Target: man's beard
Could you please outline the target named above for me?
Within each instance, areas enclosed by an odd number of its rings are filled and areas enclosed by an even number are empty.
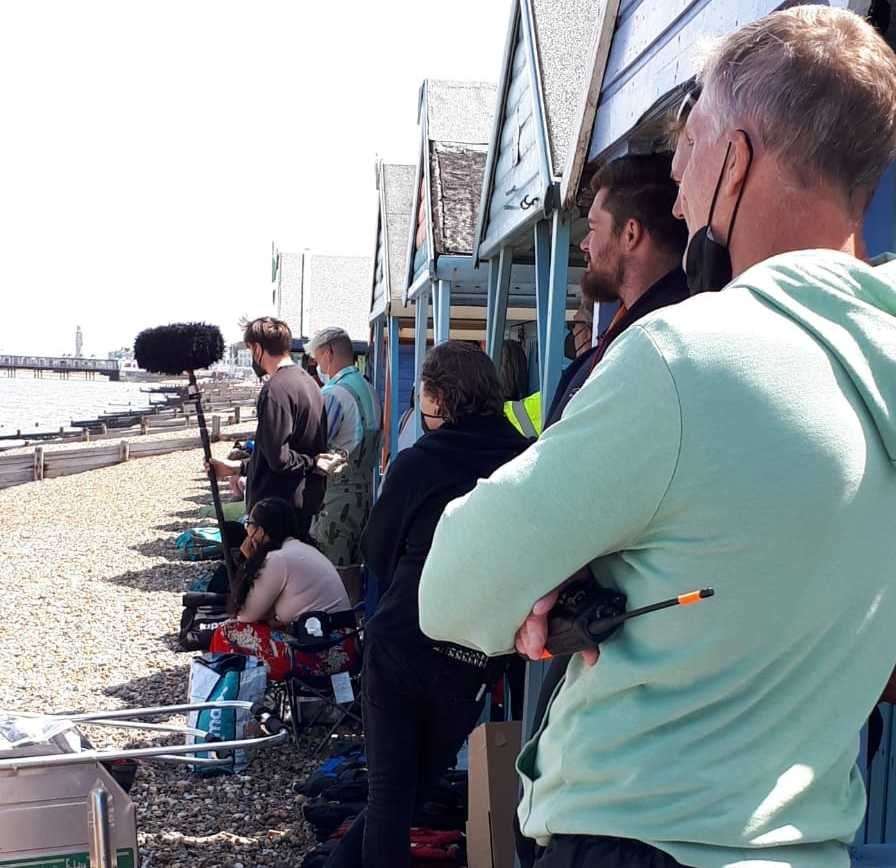
[[[624,279],[624,264],[618,260],[615,268],[598,271],[588,266],[582,276],[581,283],[582,296],[588,301],[604,303],[618,301],[619,297],[618,293]]]

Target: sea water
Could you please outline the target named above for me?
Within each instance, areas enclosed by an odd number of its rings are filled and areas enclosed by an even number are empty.
[[[150,394],[140,390],[151,388],[147,383],[112,382],[99,375],[93,380],[76,378],[62,379],[55,374],[45,373],[43,377],[34,377],[30,371],[19,371],[15,377],[7,377],[0,371],[0,435],[14,435],[19,429],[23,434],[56,431],[61,427],[70,427],[72,420],[93,419],[104,414],[148,409]]]

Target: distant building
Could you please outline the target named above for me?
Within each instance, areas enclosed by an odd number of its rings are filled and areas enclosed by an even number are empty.
[[[75,332],[75,357],[80,358],[82,357],[83,347],[83,333],[80,325],[77,325]]]
[[[372,258],[363,256],[347,256],[312,254],[305,253],[304,257],[302,307],[302,335],[309,338],[322,328],[330,326],[339,326],[346,330],[352,339],[358,341],[368,341],[370,336],[369,315],[369,292],[372,279]]]
[[[273,314],[288,324],[295,338],[310,337],[322,328],[335,325],[344,328],[354,340],[367,341],[369,337],[369,290],[372,273],[372,261],[370,257],[329,255],[305,251],[301,253],[281,252],[274,244],[272,264],[272,292]]]
[[[303,254],[276,251],[273,273],[274,279],[272,297],[273,305],[273,315],[287,323],[295,336],[302,335],[302,268]]]
[[[231,365],[242,368],[251,368],[252,362],[251,354],[242,341],[229,345],[226,358]]]

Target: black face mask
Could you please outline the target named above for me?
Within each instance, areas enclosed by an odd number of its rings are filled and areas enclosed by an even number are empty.
[[[266,375],[266,372],[255,358],[253,354],[252,363],[252,367],[253,371],[260,380]]]
[[[686,255],[685,268],[689,291],[692,295],[708,291],[719,291],[732,281],[732,266],[729,247],[739,207],[746,183],[745,177],[736,201],[727,233],[728,242],[724,245],[711,236],[711,224],[727,162],[733,143],[729,141],[710,207],[707,224],[697,231],[690,241]],[[748,136],[744,133],[750,156],[750,162],[747,171],[752,163],[753,152]]]
[[[429,418],[437,419],[441,419],[445,418],[436,414],[429,414],[421,413],[421,426],[424,432],[430,433],[439,428],[432,427],[432,423],[429,422]]]

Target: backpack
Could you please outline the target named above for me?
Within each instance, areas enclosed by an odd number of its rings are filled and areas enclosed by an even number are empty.
[[[354,818],[366,808],[366,801],[341,803],[327,800],[322,796],[318,796],[305,803],[302,808],[304,818],[312,827],[318,841],[323,842],[330,838],[345,821]]]
[[[442,831],[426,828],[411,828],[411,852],[412,862],[415,866],[439,863],[455,866],[466,864],[465,841],[463,833],[456,831]]]
[[[413,868],[421,868],[435,864],[450,866],[460,866],[466,864],[465,843],[463,834],[459,832],[442,832],[426,828],[416,827],[411,829],[411,855]],[[333,837],[312,849],[305,857],[301,868],[325,868],[328,860],[339,844],[341,838],[347,830],[349,823],[345,822]]]
[[[348,769],[360,769],[366,767],[366,759],[363,745],[358,743],[350,745],[329,757],[308,779],[305,783],[294,787],[296,791],[310,798],[319,796],[326,787],[336,783],[340,773]]]
[[[178,649],[182,651],[208,651],[214,629],[228,619],[227,606],[227,597],[229,585],[225,566],[221,564],[216,569],[208,571],[192,582],[189,591],[182,596],[183,610],[178,631]]]
[[[210,560],[223,558],[223,552],[221,531],[218,527],[210,526],[201,526],[184,530],[175,540],[175,545],[182,553],[184,559],[190,561]],[[241,544],[246,534],[244,525],[240,522],[232,521],[224,521],[224,532],[230,546],[235,549]]]
[[[175,546],[181,552],[184,559],[190,561],[210,560],[222,557],[221,534],[217,527],[196,527],[184,531],[175,539]]]

